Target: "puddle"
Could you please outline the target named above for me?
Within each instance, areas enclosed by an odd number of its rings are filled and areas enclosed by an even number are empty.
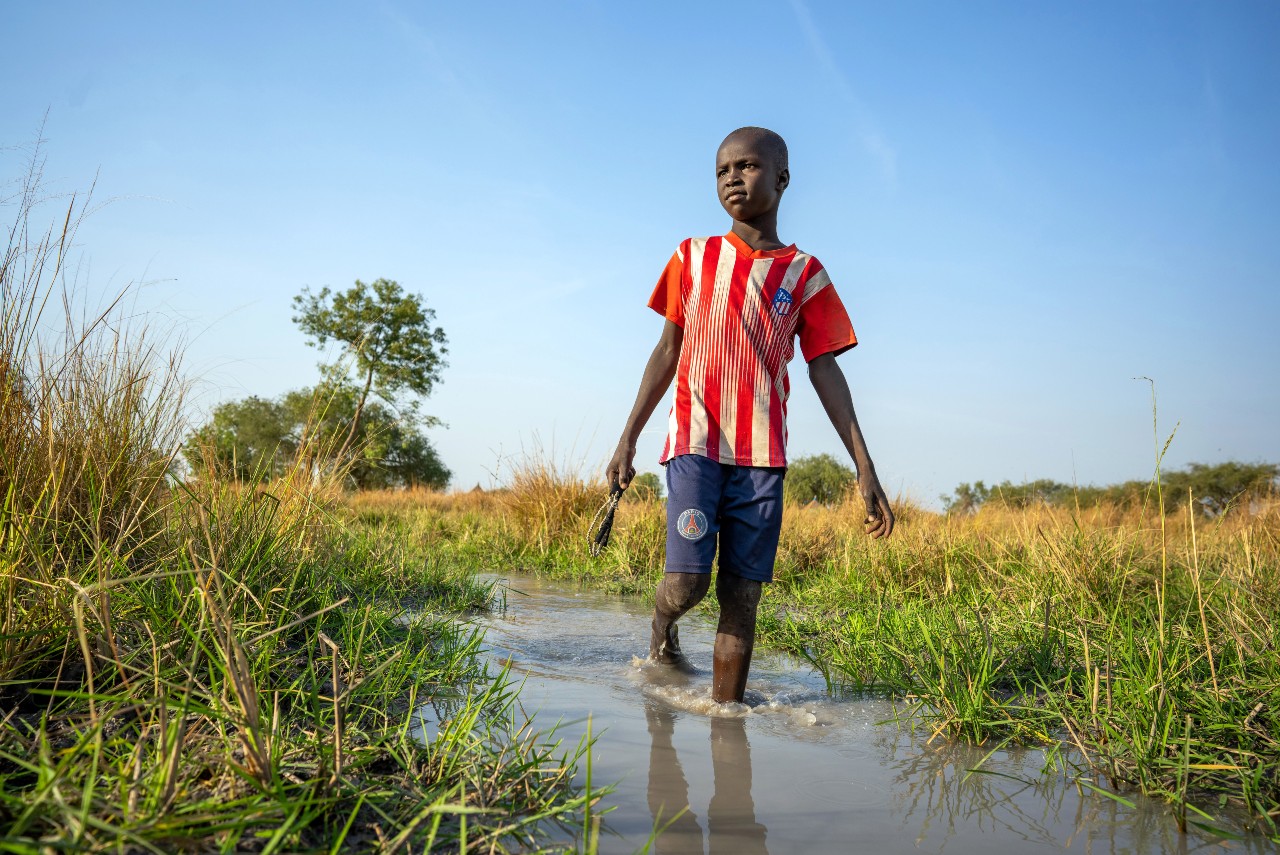
[[[639,600],[577,590],[522,576],[499,577],[508,587],[506,610],[481,620],[494,663],[510,662],[513,678],[524,682],[519,701],[544,730],[559,721],[558,735],[570,746],[590,727],[598,739],[592,754],[593,782],[616,782],[601,838],[601,853],[632,853],[645,845],[657,823],[667,826],[650,850],[659,853],[877,853],[910,852],[973,853],[1078,852],[1082,853],[1277,852],[1280,848],[1260,837],[1228,842],[1195,832],[1180,836],[1166,805],[1133,795],[1135,810],[1070,783],[1060,774],[1041,775],[1046,760],[1040,749],[1003,749],[982,762],[987,750],[930,738],[927,728],[893,724],[894,704],[879,700],[831,698],[822,679],[805,663],[757,648],[744,705],[716,705],[710,698],[713,624],[693,614],[681,620],[681,646],[696,668],[686,675],[645,663],[651,613]]]

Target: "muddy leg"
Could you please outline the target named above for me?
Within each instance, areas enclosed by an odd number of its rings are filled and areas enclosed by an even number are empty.
[[[710,574],[700,574],[669,572],[664,574],[656,592],[655,615],[653,620],[650,653],[650,659],[668,664],[683,664],[685,660],[680,651],[675,623],[679,618],[703,599],[710,586]]]
[[[717,576],[717,596],[720,606],[720,615],[714,647],[713,698],[718,703],[733,701],[742,702],[753,649],[757,609],[762,590],[762,583],[750,580],[721,571]]]

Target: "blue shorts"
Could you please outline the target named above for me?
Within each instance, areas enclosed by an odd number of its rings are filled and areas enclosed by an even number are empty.
[[[687,454],[670,459],[666,464],[667,504],[666,572],[710,574],[719,543],[721,571],[760,582],[771,582],[782,521],[784,468],[740,466],[721,463],[701,455]]]

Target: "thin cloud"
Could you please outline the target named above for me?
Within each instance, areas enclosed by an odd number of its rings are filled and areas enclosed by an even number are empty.
[[[425,29],[389,3],[379,3],[379,12],[391,22],[398,33],[425,59],[432,74],[456,90],[461,88],[461,83],[437,46],[435,41]]]
[[[1222,103],[1213,73],[1210,69],[1206,68],[1203,75],[1202,90],[1202,98],[1205,121],[1204,126],[1207,138],[1206,142],[1210,156],[1215,166],[1222,168],[1229,166],[1227,151],[1223,139]]]
[[[825,70],[833,79],[852,108],[852,116],[859,140],[866,152],[876,161],[884,178],[891,188],[897,188],[897,153],[894,147],[857,94],[847,76],[835,61],[809,9],[804,0],[789,0],[801,30],[809,44],[811,51]]]

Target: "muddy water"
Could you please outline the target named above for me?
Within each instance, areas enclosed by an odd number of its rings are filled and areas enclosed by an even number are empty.
[[[1275,852],[1279,848],[1259,838],[1226,843],[1202,834],[1179,835],[1166,806],[1136,797],[1133,809],[1070,783],[1062,773],[1041,774],[1045,755],[1034,749],[988,752],[930,738],[927,728],[893,724],[895,708],[887,701],[833,698],[807,664],[767,651],[756,651],[745,705],[718,707],[710,701],[712,624],[691,614],[681,622],[681,645],[698,669],[689,675],[645,665],[650,614],[641,601],[581,591],[514,575],[506,578],[508,607],[483,621],[494,661],[511,663],[514,678],[524,681],[520,702],[543,729],[559,721],[559,734],[571,745],[590,727],[598,739],[592,754],[593,782],[617,782],[601,839],[601,852],[634,852],[647,842],[656,824],[667,826],[650,851],[662,853],[813,853],[880,852],[1013,853],[1061,851],[1086,853]]]

